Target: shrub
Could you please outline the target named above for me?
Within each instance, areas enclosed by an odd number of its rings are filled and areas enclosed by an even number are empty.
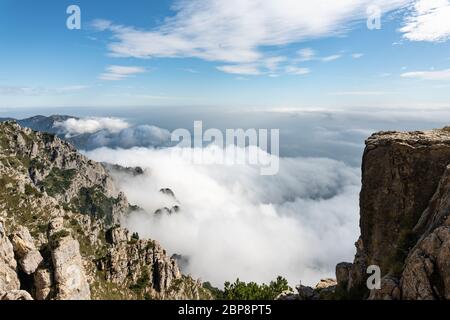
[[[273,300],[280,294],[284,291],[290,290],[287,280],[280,276],[274,281],[271,281],[269,285],[264,284],[260,285],[254,282],[250,282],[248,283],[242,282],[238,279],[232,285],[230,282],[226,282],[223,294],[223,298],[227,300]]]

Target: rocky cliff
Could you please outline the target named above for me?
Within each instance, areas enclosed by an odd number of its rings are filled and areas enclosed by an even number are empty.
[[[366,142],[362,168],[362,189],[360,195],[360,223],[361,235],[356,244],[357,252],[353,263],[340,263],[336,269],[338,284],[337,292],[348,298],[393,299],[450,299],[450,132],[450,128],[423,132],[383,132],[372,135]],[[381,289],[369,292],[366,285],[367,269],[371,265],[379,266],[382,274]]]
[[[129,205],[125,195],[116,188],[114,181],[108,173],[104,165],[87,159],[68,143],[63,141],[51,134],[36,132],[9,121],[0,124],[0,299],[185,299],[211,298],[210,292],[202,288],[202,283],[181,273],[175,260],[170,258],[160,244],[153,240],[141,239],[120,226],[121,218],[136,207]]]

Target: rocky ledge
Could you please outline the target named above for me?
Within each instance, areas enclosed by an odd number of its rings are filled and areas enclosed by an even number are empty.
[[[450,132],[450,127],[438,130],[410,132],[382,132],[372,135],[366,142],[362,168],[362,189],[360,195],[360,223],[361,235],[356,244],[357,252],[353,263],[341,263],[335,268],[338,284],[336,290],[341,297],[360,299],[450,299]],[[379,266],[381,271],[381,289],[374,289],[369,292],[366,285],[367,268],[372,265]]]

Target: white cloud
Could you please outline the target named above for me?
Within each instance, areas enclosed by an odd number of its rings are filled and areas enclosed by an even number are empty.
[[[405,19],[405,25],[400,30],[405,38],[411,41],[417,41],[440,42],[448,40],[450,37],[450,0],[417,0],[412,7],[411,12]]]
[[[294,285],[299,283],[314,284],[321,278],[334,276],[335,263],[346,260],[351,260],[354,254],[354,242],[358,235],[358,194],[360,187],[359,169],[349,167],[338,161],[320,158],[280,158],[280,173],[275,176],[260,176],[258,168],[249,166],[194,165],[181,161],[171,149],[153,149],[135,148],[127,150],[101,148],[88,153],[94,160],[115,163],[125,166],[140,166],[148,169],[145,175],[134,177],[116,176],[116,180],[129,198],[130,202],[141,206],[148,213],[135,213],[126,220],[126,224],[131,230],[139,232],[140,236],[156,239],[171,252],[185,255],[189,260],[186,272],[220,286],[227,280],[234,281],[237,277],[245,281],[267,282],[282,274]],[[176,215],[155,217],[152,213],[160,207],[175,205],[157,191],[166,187],[172,188],[181,206],[181,211]],[[212,157],[215,153],[214,147],[210,146],[204,151]],[[244,153],[244,149],[237,149],[237,153]]]
[[[88,86],[82,85],[72,85],[68,86],[58,87],[53,88],[41,87],[17,86],[0,86],[0,95],[20,95],[32,96],[55,95],[61,95],[74,93],[79,92],[88,88]]]
[[[58,128],[69,137],[75,135],[87,133],[93,133],[102,130],[107,130],[111,132],[117,132],[124,129],[130,125],[128,123],[120,119],[106,117],[104,118],[85,118],[81,119],[71,118],[61,122],[56,122],[54,125],[55,128]]]
[[[146,72],[146,69],[141,67],[131,66],[123,66],[113,65],[106,68],[106,72],[100,75],[98,79],[110,81],[115,81],[122,80],[136,74],[138,74]]]
[[[194,57],[209,61],[217,61],[231,65],[221,69],[235,71],[238,67],[233,65],[245,65],[248,72],[248,64],[263,64],[262,61],[268,58],[268,53],[261,48],[281,46],[321,37],[341,34],[347,31],[352,23],[358,21],[365,21],[367,5],[378,5],[384,13],[400,8],[413,0],[344,0],[340,1],[318,0],[313,2],[305,0],[254,0],[250,1],[230,0],[225,2],[221,0],[178,0],[173,7],[174,15],[167,17],[159,27],[149,30],[138,29],[132,26],[123,26],[114,24],[108,21],[97,21],[95,24],[98,30],[109,30],[113,35],[113,40],[109,45],[110,54],[119,57],[151,58],[156,57]]]
[[[310,73],[310,70],[307,68],[292,66],[288,66],[285,71],[289,74],[301,75],[305,75]]]
[[[306,48],[299,50],[298,53],[297,53],[300,59],[300,61],[309,61],[313,59],[315,57],[316,53],[313,49],[309,48]]]
[[[227,73],[245,75],[258,75],[262,74],[262,73],[259,68],[255,65],[247,65],[241,64],[243,65],[231,65],[221,66],[217,67],[217,69],[223,72]]]
[[[351,56],[353,57],[351,58],[358,59],[364,56],[364,54],[362,53],[353,53]]]
[[[343,96],[380,96],[384,95],[389,94],[389,92],[383,91],[340,91],[338,92],[331,92],[330,95]]]
[[[337,60],[341,58],[342,56],[343,55],[335,54],[337,55],[332,55],[325,57],[324,57],[320,59],[324,62],[329,62]]]
[[[447,70],[427,71],[421,71],[409,72],[401,74],[402,77],[407,78],[415,78],[425,80],[450,80],[450,69],[445,69]]]

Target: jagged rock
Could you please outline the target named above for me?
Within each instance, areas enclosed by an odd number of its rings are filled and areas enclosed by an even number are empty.
[[[450,300],[450,227],[444,226],[436,229],[429,235],[419,242],[407,259],[405,264],[405,268],[402,275],[402,299],[426,300],[443,299]]]
[[[35,299],[38,300],[47,300],[52,297],[53,289],[53,283],[52,274],[51,270],[47,269],[38,269],[34,274]]]
[[[178,266],[181,271],[186,270],[189,264],[189,258],[185,256],[178,254],[173,254],[170,258],[176,261]]]
[[[8,301],[9,300],[33,300],[33,299],[30,294],[26,291],[22,290],[11,290],[13,291],[1,292],[0,290],[0,300]]]
[[[14,257],[13,247],[11,243],[6,234],[6,228],[4,222],[4,220],[0,219],[0,291],[11,291],[20,289],[20,282],[17,275],[17,263]]]
[[[132,240],[131,239],[130,235],[128,230],[119,227],[115,227],[110,229],[106,232],[106,241],[111,244],[114,245],[118,245],[122,243],[127,243]]]
[[[42,256],[35,246],[34,241],[30,234],[29,230],[25,227],[19,226],[17,230],[9,237],[12,243],[16,257],[18,257],[19,264],[23,272],[29,275],[34,273],[43,260]]]
[[[276,297],[275,300],[287,300],[289,301],[298,300],[299,296],[292,291],[290,290],[285,290]]]
[[[140,283],[140,289],[155,297],[163,298],[167,298],[167,293],[174,280],[181,279],[181,274],[175,261],[167,256],[166,252],[157,242],[148,240],[141,240],[129,241],[130,238],[127,231],[121,228],[114,228],[108,232],[110,241],[114,246],[110,248],[106,257],[100,262],[102,270],[105,270],[107,280],[125,286],[135,287],[138,282]]]
[[[402,133],[398,132],[387,132],[375,134],[366,141],[367,146],[363,156],[362,175],[362,188],[360,197],[361,215],[361,236],[365,254],[368,258],[367,265],[378,265],[385,274],[389,272],[391,267],[389,259],[397,254],[397,248],[404,232],[413,228],[426,208],[437,187],[446,167],[450,161],[450,133],[442,130],[435,131]]]
[[[174,192],[169,188],[162,188],[164,189],[160,189],[160,192],[174,199],[176,199],[175,196]]]
[[[53,234],[62,230],[63,230],[64,226],[64,218],[60,217],[56,217],[49,222],[48,228],[48,232],[47,235],[49,239]]]
[[[448,233],[450,205],[450,162],[450,130],[434,130],[422,132],[383,132],[375,134],[367,140],[363,158],[362,173],[362,188],[360,196],[360,220],[361,236],[356,244],[357,252],[348,277],[348,291],[360,292],[359,298],[366,297],[364,292],[367,266],[378,265],[382,273],[381,290],[373,290],[370,294],[370,299],[449,299],[449,275]],[[344,267],[338,277],[339,283],[344,282],[346,272]]]
[[[90,290],[85,273],[80,252],[79,243],[77,240],[73,239],[69,232],[61,227],[61,219],[56,219],[50,225],[49,230],[53,230],[50,234],[49,242],[51,249],[51,255],[53,264],[56,293],[56,299],[61,300],[90,300]]]
[[[347,288],[348,286],[350,275],[351,270],[353,266],[353,264],[351,263],[343,262],[336,265],[336,277],[337,285],[343,287],[343,288]]]
[[[12,236],[16,245],[16,258],[28,256],[24,268],[30,275],[23,275],[22,286],[36,299],[113,299],[210,299],[211,295],[208,290],[202,288],[201,282],[182,275],[176,263],[158,243],[150,240],[140,240],[137,236],[122,228],[115,230],[112,226],[119,226],[121,217],[135,207],[129,206],[125,194],[119,193],[104,166],[88,159],[79,153],[69,144],[51,135],[22,128],[12,121],[0,124],[0,213],[17,233]],[[0,226],[0,290],[5,293],[21,288],[13,247],[2,222]],[[20,230],[24,226],[30,231],[25,235]],[[144,173],[138,168],[133,171],[137,174]],[[168,210],[178,211],[178,205]]]
[[[397,300],[401,299],[401,292],[398,278],[393,276],[387,275],[381,279],[381,289],[372,289],[370,293],[369,300]]]
[[[114,203],[112,209],[113,224],[120,224],[122,220],[126,213],[128,213],[129,209],[129,205],[128,200],[123,192],[119,192],[117,199]]]
[[[308,286],[300,285],[296,287],[296,289],[298,293],[298,300],[318,300],[320,297],[318,293],[312,288]]]
[[[139,166],[135,167],[125,167],[115,164],[106,163],[102,163],[103,166],[110,172],[114,172],[114,171],[127,174],[134,176],[138,176],[144,174],[144,170],[140,167]]]
[[[331,278],[326,278],[328,279],[321,279],[317,285],[315,287],[316,291],[317,290],[329,289],[330,287],[334,287],[337,285],[337,281],[336,280]]]

